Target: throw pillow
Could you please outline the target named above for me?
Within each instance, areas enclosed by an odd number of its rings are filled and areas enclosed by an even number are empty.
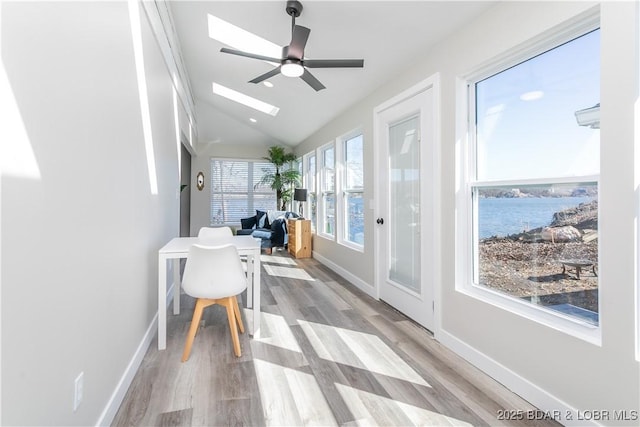
[[[256,227],[256,216],[251,216],[253,217],[245,218],[241,219],[241,223],[242,229],[255,229]]]
[[[258,210],[256,210],[256,216],[257,228],[268,228],[268,221],[267,212]]]

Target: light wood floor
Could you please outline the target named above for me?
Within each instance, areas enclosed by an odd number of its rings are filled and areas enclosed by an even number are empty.
[[[275,251],[272,255],[262,255],[262,338],[253,340],[246,334],[241,335],[242,358],[234,357],[224,307],[213,306],[204,311],[205,326],[199,329],[189,361],[181,363],[181,356],[194,305],[193,298],[183,296],[180,316],[168,315],[167,350],[158,351],[156,341],[152,343],[113,422],[113,426],[199,426],[240,425],[261,426],[342,425],[346,426],[365,425],[399,426],[418,425],[550,425],[555,423],[498,420],[500,410],[528,411],[536,409],[449,351],[432,338],[431,334],[385,304],[374,300],[313,259],[293,260],[285,251]]]

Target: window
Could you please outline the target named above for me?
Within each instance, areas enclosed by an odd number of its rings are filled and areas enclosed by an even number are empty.
[[[464,289],[522,313],[571,326],[592,328],[599,325],[598,292],[598,217],[600,65],[599,50],[600,31],[596,29],[558,45],[524,61],[468,82],[471,137],[460,166],[466,187],[458,200],[462,214],[459,225],[461,238],[458,242],[465,260],[466,283],[462,285]]]
[[[321,212],[318,225],[321,234],[329,236],[335,236],[335,151],[333,143],[320,148],[321,164],[320,182],[321,190]]]
[[[307,190],[307,199],[305,211],[305,216],[310,217],[312,228],[316,228],[317,212],[317,200],[316,177],[316,158],[315,151],[304,156],[305,171],[304,180],[304,185]]]
[[[214,159],[211,162],[211,224],[240,224],[240,219],[255,215],[255,209],[266,210],[276,208],[276,194],[268,185],[257,185],[264,173],[275,173],[274,167],[270,162],[223,159]]]
[[[343,177],[342,181],[343,195],[343,204],[344,220],[340,221],[342,225],[342,242],[356,245],[361,248],[364,243],[364,222],[363,189],[363,134],[358,135],[344,139],[342,144],[343,158]]]
[[[297,188],[304,188],[300,186],[303,184],[303,162],[302,158],[297,158],[285,166],[285,170],[293,170],[297,171],[298,175],[296,182],[290,184],[289,188],[285,189],[287,191],[283,191],[283,199],[287,200],[286,202],[287,210],[294,212],[299,213],[299,202],[294,200],[295,190]]]

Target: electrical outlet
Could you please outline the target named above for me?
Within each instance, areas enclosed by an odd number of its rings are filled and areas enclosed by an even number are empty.
[[[83,381],[83,377],[84,373],[82,371],[76,378],[74,384],[74,390],[73,411],[75,412],[79,406],[83,398],[83,390],[84,386]]]

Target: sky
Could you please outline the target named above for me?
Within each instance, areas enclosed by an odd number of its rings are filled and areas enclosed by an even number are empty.
[[[599,171],[599,130],[577,125],[575,111],[592,107],[600,103],[600,31],[596,30],[484,80],[476,84],[478,158],[477,179],[481,181],[504,179],[529,179],[586,175],[597,175]]]

